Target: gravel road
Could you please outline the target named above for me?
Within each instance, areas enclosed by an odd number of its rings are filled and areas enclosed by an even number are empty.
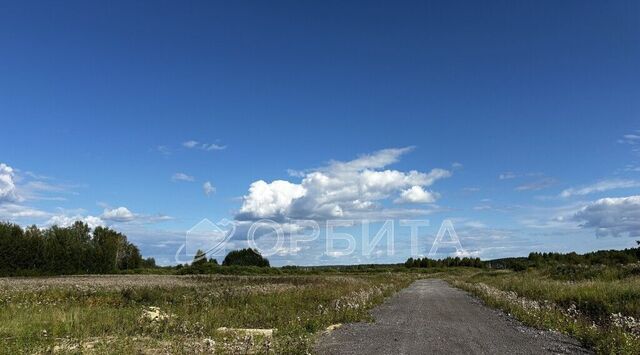
[[[315,347],[319,354],[418,354],[442,353],[465,354],[539,354],[543,353],[564,354],[589,354],[574,339],[552,332],[536,330],[525,326],[501,312],[484,306],[480,301],[461,290],[452,287],[442,280],[419,280],[400,292],[372,311],[375,322],[348,324],[320,337]]]

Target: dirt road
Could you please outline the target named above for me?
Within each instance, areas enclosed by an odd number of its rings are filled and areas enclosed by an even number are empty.
[[[543,353],[564,354],[584,354],[589,352],[580,347],[577,341],[553,332],[536,330],[525,326],[505,314],[484,306],[480,301],[463,291],[454,288],[440,280],[419,280],[372,311],[375,322],[350,324],[346,325],[320,337],[315,349],[321,354],[425,354],[437,353],[470,354],[539,354]]]

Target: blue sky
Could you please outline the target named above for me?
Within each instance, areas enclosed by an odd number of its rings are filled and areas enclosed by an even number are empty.
[[[531,250],[578,251],[630,247],[640,238],[640,33],[638,2],[531,1],[323,2],[275,1],[193,2],[68,2],[63,5],[47,2],[3,2],[0,6],[0,164],[0,219],[41,226],[81,219],[123,230],[148,255],[170,264],[187,231],[202,219],[248,221],[269,217],[295,226],[294,219],[363,218],[427,218],[431,225],[419,231],[427,246],[444,219],[451,219],[467,252],[485,258],[528,254]],[[272,257],[275,264],[324,264],[403,261],[410,253],[401,242],[395,254],[368,257],[327,255],[321,236],[297,252],[285,251]],[[362,237],[359,225],[349,229],[359,244]],[[396,239],[406,242],[406,229]],[[332,183],[324,184],[316,177],[324,176]]]

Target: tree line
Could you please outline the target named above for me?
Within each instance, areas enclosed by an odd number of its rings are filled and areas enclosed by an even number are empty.
[[[622,250],[603,250],[582,254],[578,254],[574,252],[564,254],[560,253],[544,253],[534,252],[529,254],[528,261],[534,266],[542,264],[557,263],[567,264],[596,265],[612,265],[636,263],[640,260],[640,248],[631,248]]]
[[[0,222],[0,276],[25,275],[94,274],[114,273],[123,270],[129,270],[144,267],[156,267],[154,258],[143,259],[138,247],[128,241],[125,235],[105,227],[97,227],[92,231],[86,223],[79,221],[68,227],[62,227],[54,226],[42,229],[35,226],[24,228],[16,224],[4,222]]]
[[[573,252],[568,253],[548,252],[532,252],[526,257],[513,257],[482,261],[478,258],[470,258],[448,257],[444,259],[415,258],[409,258],[404,265],[409,268],[452,267],[458,266],[473,267],[485,267],[497,269],[511,269],[517,271],[525,270],[530,267],[542,268],[543,267],[554,267],[564,265],[580,265],[584,266],[595,265],[626,265],[640,262],[640,241],[638,241],[639,248],[629,248],[622,250],[602,250],[580,254]]]
[[[410,257],[405,263],[405,266],[409,268],[421,268],[444,267],[455,267],[459,266],[470,267],[475,267],[479,268],[484,267],[484,263],[478,258],[462,257],[464,258],[456,257],[449,257],[442,259],[430,259],[426,257],[422,258],[414,258],[416,259]]]
[[[564,265],[584,266],[599,265],[605,265],[610,266],[631,264],[640,262],[640,247],[636,248],[629,248],[621,250],[602,250],[580,254],[573,252],[566,253],[550,252],[532,252],[526,257],[520,257],[506,258],[491,260],[486,262],[489,267],[499,269],[511,269],[517,271],[525,270],[530,267],[538,268],[549,267],[554,267]],[[640,246],[640,240],[636,243]]]

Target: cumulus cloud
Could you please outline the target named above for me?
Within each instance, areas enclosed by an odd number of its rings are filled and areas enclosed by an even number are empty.
[[[95,228],[99,226],[105,226],[105,222],[99,217],[88,215],[89,216],[74,215],[76,216],[59,215],[55,215],[50,218],[45,224],[47,226],[51,226],[68,227],[72,225],[77,221],[85,222],[91,229]]]
[[[15,177],[14,169],[11,167],[3,163],[0,163],[0,203],[7,202],[17,202],[22,200],[17,191],[14,179]]]
[[[423,190],[438,180],[451,176],[451,172],[443,169],[433,169],[427,173],[413,170],[406,172],[382,168],[398,161],[400,156],[412,150],[411,147],[380,150],[372,154],[362,156],[350,161],[332,161],[326,166],[305,172],[300,183],[278,180],[269,183],[262,180],[251,183],[248,194],[243,197],[243,204],[235,219],[248,220],[263,218],[284,219],[289,218],[306,219],[353,218],[366,216],[371,217],[374,211],[383,212],[382,202],[396,195],[402,201],[419,203],[435,201],[437,194]],[[384,215],[398,215],[397,211],[386,209]]]
[[[581,187],[577,188],[571,188],[563,190],[560,195],[562,197],[580,196],[587,195],[592,193],[603,192],[611,190],[618,189],[640,187],[640,181],[616,179],[610,180],[603,180],[591,185]]]
[[[175,182],[178,181],[182,181],[191,182],[195,181],[195,178],[192,176],[188,175],[184,173],[179,172],[172,175],[171,180]]]
[[[119,222],[128,222],[134,220],[136,217],[130,210],[125,207],[119,207],[111,209],[105,208],[105,209],[102,215],[102,219],[110,221]]]
[[[215,193],[216,189],[212,184],[210,181],[206,181],[203,185],[203,190],[205,195],[208,196]]]
[[[73,190],[81,185],[60,184],[50,181],[52,178],[47,176],[41,175],[28,171],[22,171],[0,162],[0,203],[17,203],[30,200],[65,200],[66,198],[60,195],[77,194]]]
[[[625,235],[631,237],[640,237],[640,195],[635,196],[612,198],[606,198],[600,199],[585,206],[575,213],[573,220],[582,222],[581,227],[595,229],[597,237],[611,236],[616,237]]]
[[[402,191],[399,198],[394,201],[397,203],[431,203],[435,202],[439,194],[424,190],[421,186],[416,185],[408,189]]]
[[[306,189],[301,185],[282,180],[278,180],[268,183],[262,180],[260,180],[251,184],[248,195],[245,196],[243,204],[240,210],[239,217],[245,217],[249,219],[269,218],[282,217],[286,215],[294,199],[300,198],[306,194]]]

